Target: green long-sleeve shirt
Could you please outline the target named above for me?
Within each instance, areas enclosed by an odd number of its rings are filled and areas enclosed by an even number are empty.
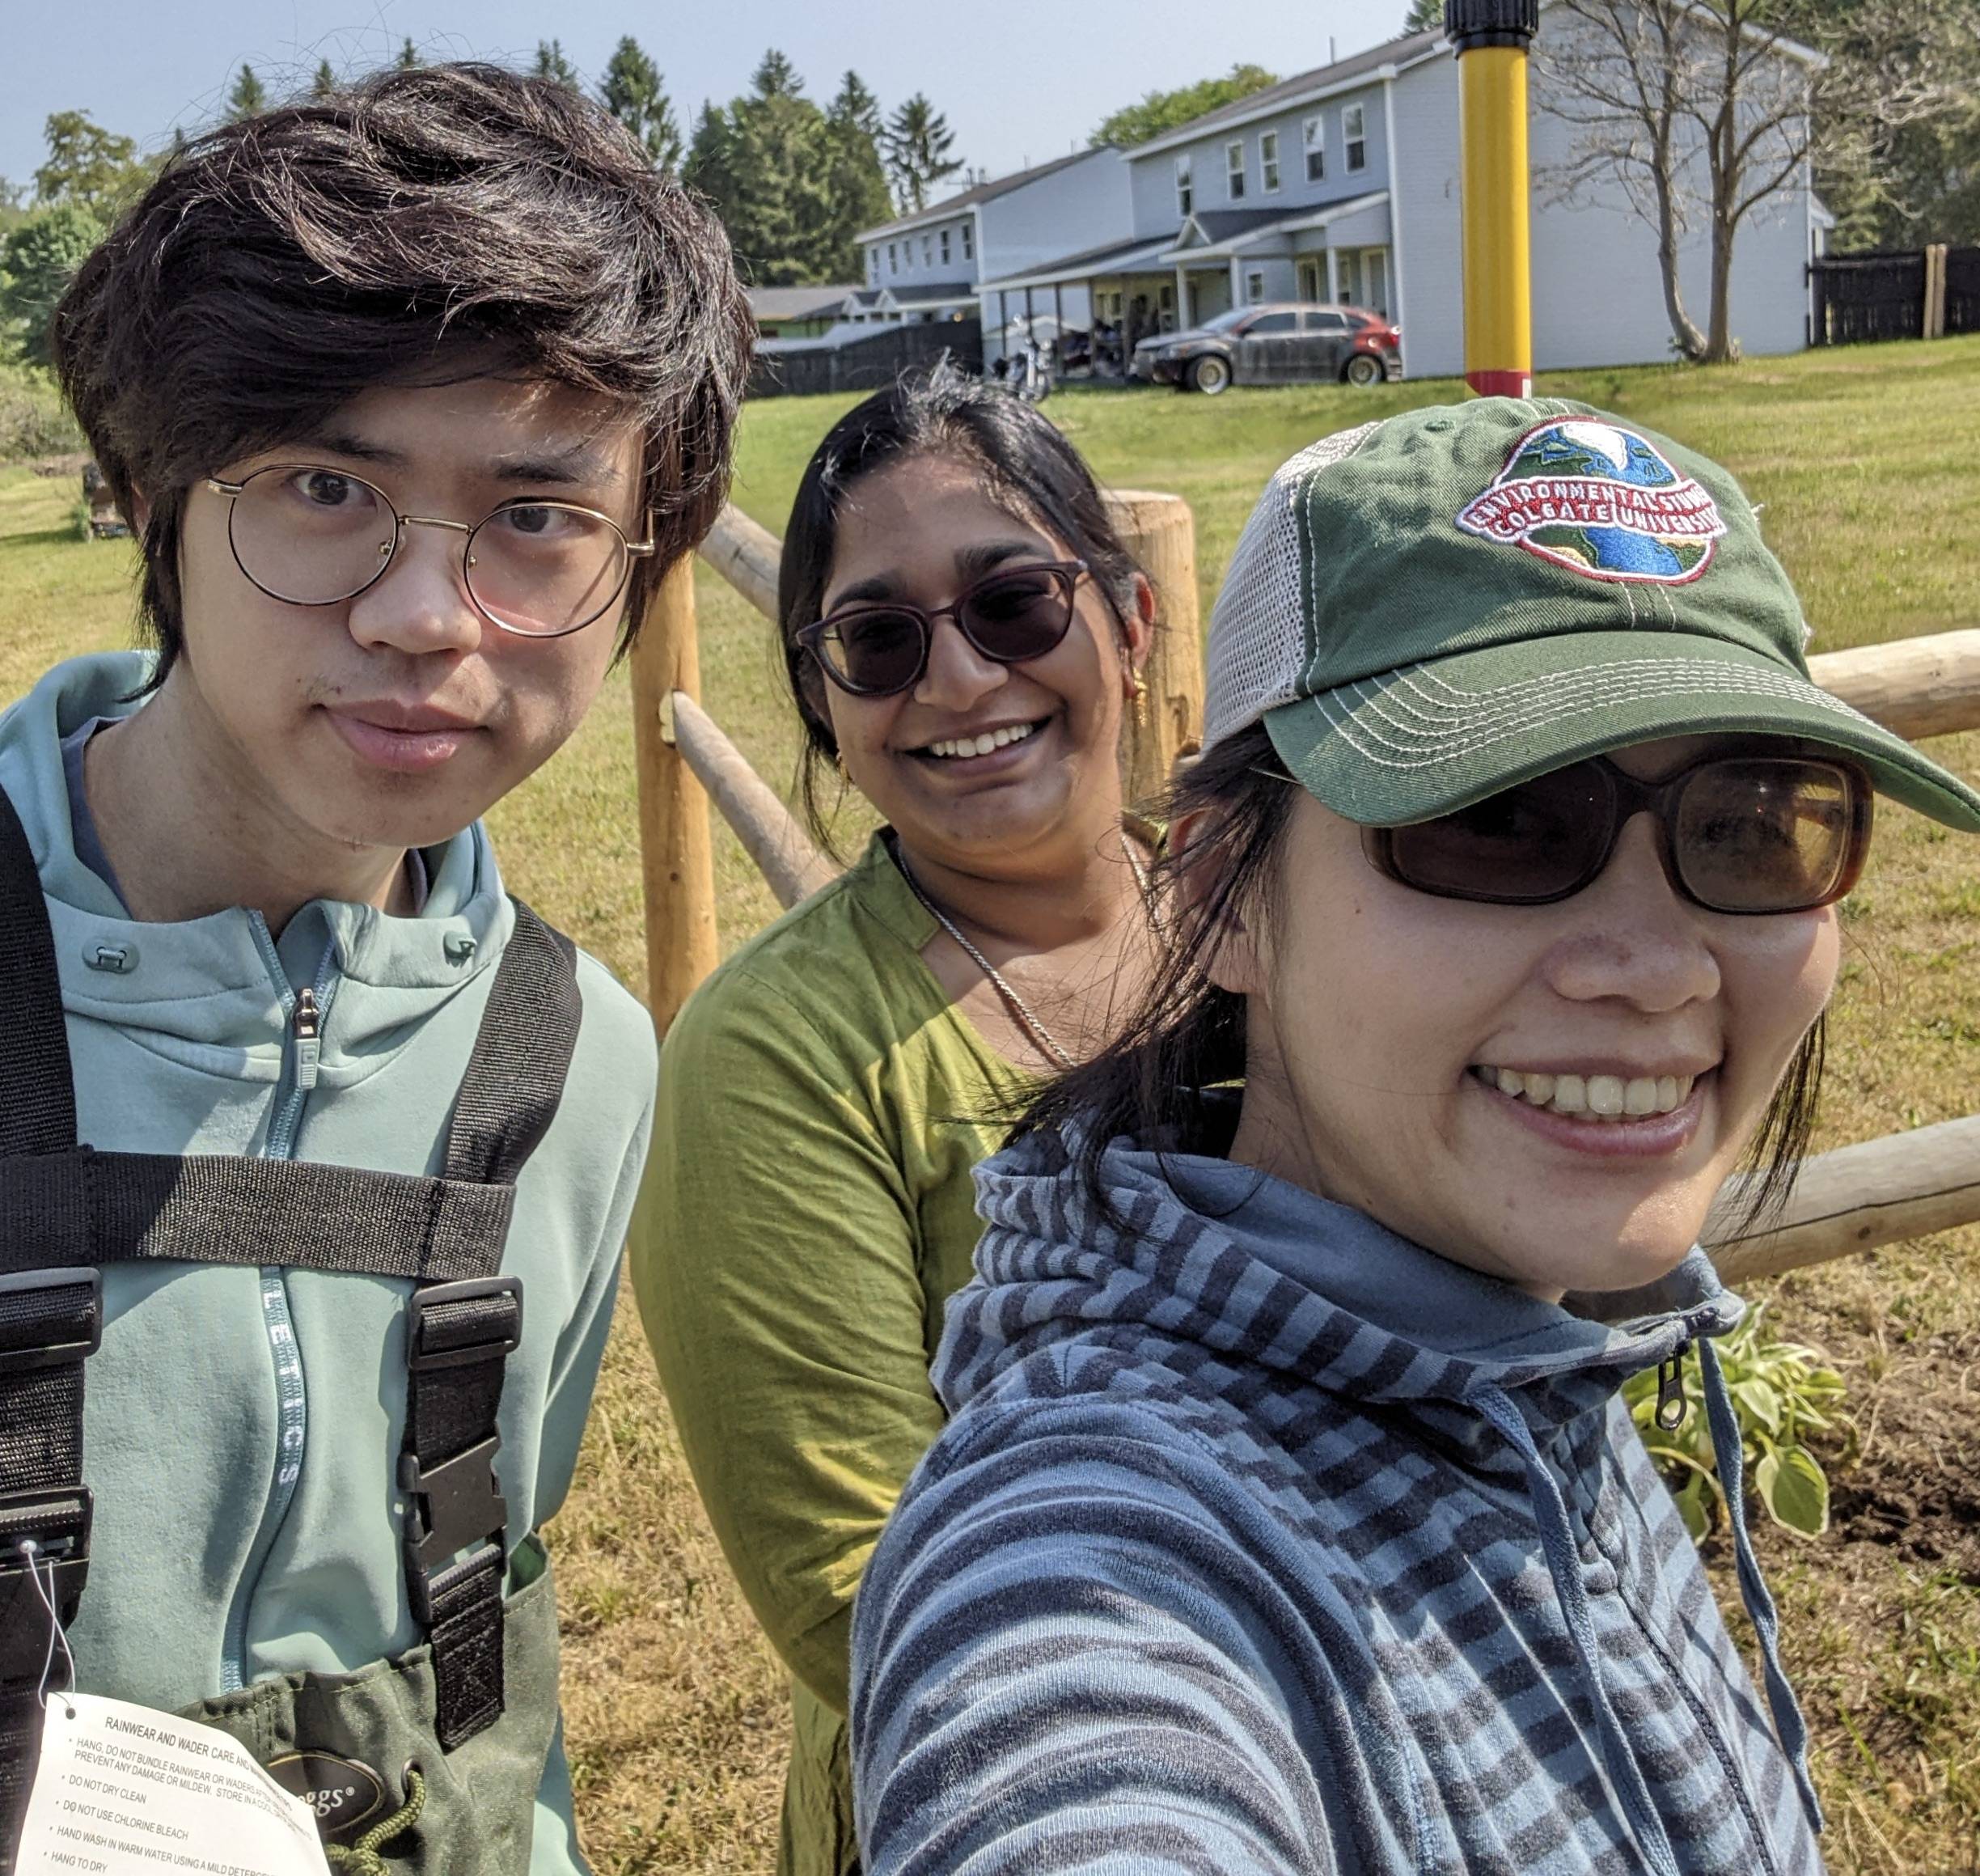
[[[785,1876],[839,1876],[857,1861],[844,1732],[852,1599],[886,1516],[944,1417],[927,1376],[948,1297],[967,1280],[977,1235],[971,1169],[1002,1142],[1005,1115],[1031,1078],[996,1053],[949,1000],[920,955],[936,929],[877,840],[852,870],[738,951],[695,994],[675,1022],[662,1050],[654,1146],[629,1244],[632,1268],[645,1327],[697,1485],[745,1594],[793,1676],[794,1740],[779,1865]]]

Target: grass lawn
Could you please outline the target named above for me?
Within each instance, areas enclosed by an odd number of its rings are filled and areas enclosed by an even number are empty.
[[[1782,1605],[1788,1658],[1814,1728],[1831,1866],[1840,1872],[1980,1872],[1980,1436],[1974,1428],[1980,1354],[1980,1228],[1759,1285],[1780,1334],[1823,1345],[1848,1379],[1859,1437],[1830,1455],[1835,1527],[1813,1543],[1762,1531],[1762,1552]],[[730,1583],[688,1481],[628,1302],[615,1335],[575,1493],[554,1531],[565,1620],[566,1722],[587,1846],[602,1872],[690,1872],[768,1868],[785,1748],[782,1678]],[[1764,529],[1798,583],[1821,650],[1980,624],[1980,339],[1839,350],[1710,372],[1652,368],[1550,375],[1542,388],[1620,412],[1726,460],[1764,507]],[[1833,1024],[1821,1146],[1834,1146],[1980,1110],[1980,851],[1902,810],[1884,807],[1870,872],[1845,911],[1848,951]],[[1204,614],[1238,532],[1267,473],[1301,445],[1371,415],[1457,396],[1450,381],[1354,392],[1331,385],[1233,392],[1216,400],[1155,392],[1063,392],[1047,407],[1108,482],[1181,492],[1195,508]],[[636,987],[644,985],[630,726],[622,674],[569,749],[491,817],[510,882]],[[0,470],[0,701],[13,697],[55,658],[129,639],[129,550],[76,539],[74,477],[42,479],[20,466]],[[797,747],[769,626],[705,568],[697,579],[707,705],[768,779],[788,784]],[[775,400],[748,409],[735,500],[779,532],[808,451],[850,398]],[[716,830],[723,942],[732,946],[768,919],[772,904],[735,841]],[[1980,781],[1980,733],[1938,741],[1934,755]],[[1721,1555],[1711,1552],[1724,1598],[1737,1603]]]

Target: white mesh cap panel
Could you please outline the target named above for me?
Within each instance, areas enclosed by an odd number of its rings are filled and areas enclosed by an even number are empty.
[[[1205,750],[1256,722],[1270,709],[1295,698],[1307,659],[1296,503],[1308,478],[1348,455],[1377,428],[1374,421],[1321,439],[1291,458],[1276,472],[1243,529],[1213,608],[1208,641],[1204,733]]]

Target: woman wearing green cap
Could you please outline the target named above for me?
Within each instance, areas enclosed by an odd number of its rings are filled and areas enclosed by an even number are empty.
[[[854,1630],[855,1783],[869,1873],[1417,1872],[1809,1872],[1821,1867],[1805,1738],[1741,1513],[1741,1438],[1712,1345],[1743,1313],[1694,1243],[1720,1185],[1744,1162],[1749,1217],[1783,1197],[1809,1126],[1838,946],[1836,908],[1866,858],[1874,788],[1965,831],[1980,831],[1980,794],[1807,681],[1800,608],[1732,479],[1673,443],[1582,407],[1489,400],[1394,417],[1315,444],[1277,474],[1238,545],[1212,624],[1205,755],[1174,799],[1174,943],[1144,1010],[1111,1048],[1060,1081],[979,1177],[978,1279],[952,1303],[933,1376],[953,1419],[911,1481],[863,1582]],[[1654,1368],[1665,1415],[1707,1414],[1766,1692],[1755,1691],[1618,1391]]]

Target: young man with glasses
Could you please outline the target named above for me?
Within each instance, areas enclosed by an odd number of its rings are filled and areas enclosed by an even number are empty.
[[[538,1528],[565,1494],[610,1318],[620,1249],[650,1127],[655,1050],[645,1014],[603,970],[506,895],[480,817],[573,735],[663,570],[694,546],[720,506],[752,328],[721,230],[607,116],[568,90],[480,66],[406,71],[220,129],[174,159],[79,273],[55,320],[56,362],[92,448],[142,542],[141,612],[156,650],[68,661],[0,720],[0,1871],[49,1798],[29,1788],[56,1726],[38,1700],[58,1612],[80,1690],[222,1726],[313,1805],[337,1862],[424,1873],[580,1870],[558,1724],[555,1606]]]

